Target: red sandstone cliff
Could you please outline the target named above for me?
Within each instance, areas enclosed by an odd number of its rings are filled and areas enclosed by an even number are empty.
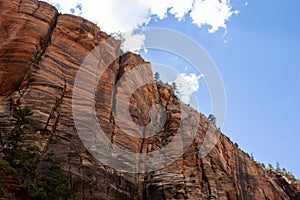
[[[111,37],[101,31],[96,25],[84,19],[75,16],[59,14],[55,8],[46,3],[32,0],[0,0],[0,131],[2,138],[6,138],[5,134],[12,128],[14,121],[11,116],[13,107],[29,107],[34,114],[32,118],[41,125],[34,130],[31,142],[38,145],[42,154],[53,151],[62,163],[62,168],[68,177],[69,185],[74,191],[74,199],[241,199],[245,200],[258,199],[278,200],[283,199],[300,199],[300,183],[291,177],[286,177],[271,171],[265,171],[232,143],[227,137],[221,134],[220,138],[215,147],[205,158],[199,158],[198,153],[204,137],[207,133],[210,122],[202,115],[198,113],[199,119],[197,134],[192,144],[184,154],[177,160],[161,170],[142,174],[135,174],[120,172],[103,165],[90,155],[82,143],[75,128],[72,112],[72,93],[76,75],[83,61],[96,46],[103,43],[103,47],[99,53],[104,60],[102,64],[106,69],[97,86],[95,104],[98,119],[103,129],[112,142],[126,149],[136,152],[149,152],[159,149],[173,139],[180,125],[179,101],[169,89],[155,84],[149,84],[137,90],[132,96],[130,102],[130,110],[133,121],[137,124],[145,125],[148,121],[149,108],[154,104],[160,104],[167,112],[167,121],[163,130],[158,134],[147,139],[138,139],[127,134],[116,125],[112,116],[113,104],[113,90],[117,82],[127,70],[139,65],[144,65],[134,80],[141,81],[146,73],[152,75],[151,64],[144,61],[140,56],[130,53],[119,57],[120,49],[120,41],[112,40],[106,40]],[[1,182],[6,190],[18,199],[25,199],[29,197],[22,189],[14,175],[0,168]],[[183,131],[190,131],[194,119],[189,115],[181,125]],[[49,141],[58,138],[59,142],[53,143]],[[195,113],[193,109],[186,107],[190,112]]]

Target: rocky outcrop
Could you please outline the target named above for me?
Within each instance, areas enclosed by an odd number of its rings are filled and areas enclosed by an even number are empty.
[[[94,24],[79,17],[59,14],[56,9],[46,3],[32,0],[0,0],[0,127],[1,139],[5,144],[6,135],[13,126],[11,115],[13,108],[29,107],[34,113],[32,117],[37,124],[33,129],[32,137],[28,142],[35,143],[40,149],[42,158],[47,152],[53,152],[60,161],[69,183],[69,187],[74,191],[74,199],[225,199],[273,199],[299,199],[300,190],[298,181],[278,174],[265,171],[232,143],[227,137],[220,133],[220,139],[209,154],[203,158],[198,153],[211,124],[205,117],[178,100],[169,88],[154,83],[152,79],[151,63],[146,62],[139,56],[131,53],[121,54],[119,41],[113,39]],[[103,71],[95,91],[84,89],[80,91],[83,98],[95,96],[94,101],[97,118],[105,134],[113,144],[132,152],[143,153],[156,151],[167,145],[179,134],[182,141],[190,137],[185,134],[191,132],[196,124],[196,135],[191,145],[186,149],[185,153],[162,169],[145,173],[128,173],[115,170],[101,163],[90,154],[82,143],[75,126],[72,111],[72,96],[76,75],[92,51],[99,45],[102,47],[94,54],[100,58],[98,69]],[[148,79],[149,83],[132,92],[127,105],[132,121],[141,128],[143,135],[150,134],[149,138],[137,137],[129,125],[122,124],[122,116],[117,122],[114,115],[116,101],[127,103],[126,92],[131,90],[130,85],[122,84],[121,79],[133,69],[137,69],[132,84],[139,84]],[[7,174],[0,170],[1,182],[7,184],[11,182]],[[124,155],[113,155],[124,161],[142,160]],[[87,79],[95,78],[96,74],[92,71],[85,71],[90,75]],[[157,122],[158,126],[150,128],[146,126],[151,122]],[[182,119],[181,107],[189,114]],[[156,166],[163,160],[157,160],[150,164]],[[18,198],[19,193],[11,192]],[[144,167],[143,162],[137,167]]]

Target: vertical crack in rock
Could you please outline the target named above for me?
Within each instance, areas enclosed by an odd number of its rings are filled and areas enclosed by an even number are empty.
[[[235,149],[233,152],[234,153],[232,153],[235,160],[235,168],[233,176],[234,175],[235,188],[238,196],[242,196],[240,185],[238,184],[239,182],[239,180],[240,176],[239,178],[238,163],[238,153]]]
[[[142,200],[147,200],[148,198],[147,190],[148,178],[150,176],[154,173],[152,172],[148,172],[150,173],[146,173],[144,177],[144,180],[142,182],[142,187],[143,185],[142,189],[143,187],[142,194]]]
[[[35,57],[33,61],[30,65],[30,67],[28,71],[23,80],[23,83],[27,81],[26,85],[22,91],[19,91],[19,97],[16,102],[21,102],[21,100],[26,91],[30,85],[30,81],[32,77],[33,67],[38,66],[41,60],[47,49],[50,45],[53,32],[57,24],[57,20],[59,15],[57,11],[56,12],[54,16],[49,25],[49,29],[44,39],[43,37],[40,44],[41,46],[41,51],[37,52]],[[56,117],[55,122],[52,128],[51,129],[51,135],[46,144],[42,150],[41,155],[39,160],[42,161],[44,158],[46,154],[49,145],[53,137],[58,121],[59,117],[59,113],[55,113],[58,108],[62,102],[66,89],[66,80],[64,77],[64,85],[60,98],[57,98],[55,104],[50,113],[48,119],[42,132],[42,135],[44,135],[46,131],[50,121],[54,116]],[[40,8],[40,2],[38,2],[38,6],[34,12]],[[40,165],[40,161],[39,164],[37,165]]]
[[[56,128],[59,120],[59,117],[60,113],[58,112],[57,111],[59,107],[63,102],[63,100],[66,90],[67,82],[66,84],[66,79],[63,75],[64,80],[64,84],[60,97],[56,99],[54,106],[51,111],[42,133],[42,135],[45,135],[51,119],[55,121],[54,122],[51,128],[50,132],[50,136],[47,141],[44,147],[41,152],[41,155],[39,161],[41,162],[44,158],[48,149],[49,146],[55,135]]]
[[[208,196],[209,199],[211,195],[211,189],[209,181],[206,175],[205,168],[204,169],[203,159],[201,159],[200,165],[202,174],[200,175],[202,175],[202,179],[205,183],[207,186],[207,193],[206,193]]]
[[[21,99],[23,95],[26,91],[30,85],[31,81],[32,73],[34,71],[33,69],[37,67],[35,66],[39,66],[39,64],[43,55],[44,55],[46,51],[48,46],[50,46],[51,42],[52,35],[55,28],[57,24],[57,21],[59,14],[56,10],[56,12],[54,16],[49,25],[49,29],[44,39],[43,37],[40,42],[41,48],[42,48],[41,51],[37,52],[34,59],[29,65],[29,69],[23,79],[22,84],[26,83],[25,84],[25,86],[23,90],[21,91],[22,88],[19,89],[19,97],[17,101],[21,101]],[[38,2],[38,9],[40,5],[40,2]]]
[[[18,13],[20,13],[20,8],[23,1],[24,0],[20,0],[18,6],[17,14]]]

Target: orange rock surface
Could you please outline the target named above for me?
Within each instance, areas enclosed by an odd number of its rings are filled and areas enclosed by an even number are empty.
[[[136,83],[143,82],[146,74],[152,80],[151,63],[145,62],[139,55],[128,53],[120,56],[120,42],[111,38],[94,24],[82,18],[74,16],[59,14],[57,10],[49,4],[33,0],[0,0],[0,132],[5,139],[5,133],[12,128],[13,121],[11,115],[12,106],[23,107],[29,107],[35,115],[31,117],[43,127],[34,133],[36,138],[33,142],[39,145],[42,153],[53,152],[62,163],[62,167],[68,177],[69,183],[75,192],[74,199],[191,199],[250,200],[254,199],[263,200],[300,199],[300,183],[291,177],[286,177],[271,171],[265,171],[232,143],[227,137],[220,133],[220,137],[216,145],[206,157],[201,158],[198,153],[211,124],[205,117],[186,105],[182,104],[167,87],[153,83],[141,87],[132,94],[129,101],[122,94],[118,100],[115,95],[131,89],[124,85],[122,91],[116,83],[129,71],[138,66],[142,66],[133,79]],[[198,125],[196,137],[185,153],[167,166],[157,171],[139,174],[120,172],[102,164],[90,154],[82,143],[76,130],[72,113],[72,94],[77,73],[85,59],[100,43],[102,47],[98,53],[102,60],[101,66],[106,68],[97,85],[94,101],[98,121],[107,136],[112,143],[129,151],[144,153],[155,151],[172,141],[176,134],[182,134],[181,139],[184,140],[184,133],[191,131],[194,124]],[[148,138],[142,139],[129,134],[131,126],[126,132],[115,121],[113,114],[114,101],[128,101],[130,114],[134,123],[141,126],[149,124],[149,113],[152,106],[158,103],[165,112],[167,119],[160,132]],[[0,169],[1,183],[17,185],[14,179]],[[193,114],[181,120],[180,105]],[[116,155],[125,161],[134,159],[123,155]],[[87,97],[93,95],[88,91],[83,90],[82,95]],[[53,138],[59,138],[59,143],[49,143]],[[152,129],[145,128],[144,133],[151,133]],[[20,194],[12,192],[19,199]],[[192,116],[198,116],[197,120]],[[163,116],[163,112],[158,115]]]

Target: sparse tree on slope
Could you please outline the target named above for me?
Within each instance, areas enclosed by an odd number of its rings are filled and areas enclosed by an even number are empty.
[[[211,114],[208,116],[208,120],[212,122],[212,123],[216,125],[216,117],[212,114]]]
[[[160,75],[157,71],[154,75],[154,80],[156,83],[160,83],[161,82],[160,78]]]

